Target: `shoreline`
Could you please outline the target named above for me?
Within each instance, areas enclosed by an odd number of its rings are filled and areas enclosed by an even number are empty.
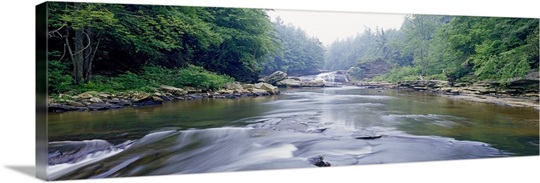
[[[152,92],[133,91],[113,93],[93,91],[89,91],[74,95],[60,95],[58,99],[48,98],[47,105],[47,111],[50,113],[57,113],[73,111],[92,111],[118,109],[126,107],[137,107],[157,105],[161,105],[165,102],[212,98],[217,99],[231,99],[266,96],[277,95],[281,94],[278,87],[265,83],[250,84],[232,83],[228,83],[225,88],[217,91],[204,91],[192,87],[180,88],[164,85]]]
[[[430,81],[434,83],[427,82],[424,86],[412,85],[409,82],[419,82],[417,81],[407,81],[404,83],[381,83],[377,82],[353,83],[353,86],[365,87],[371,89],[387,89],[411,91],[422,92],[432,94],[440,97],[444,97],[452,99],[484,103],[488,103],[503,106],[514,107],[533,108],[540,111],[540,105],[539,103],[540,99],[538,93],[509,94],[503,90],[497,90],[485,86],[481,87],[481,84],[476,84],[465,86],[453,86],[434,84],[441,81]]]
[[[72,111],[89,111],[119,109],[126,107],[137,107],[155,105],[162,105],[163,102],[213,98],[216,99],[233,99],[251,97],[278,95],[280,94],[279,88],[273,85],[266,83],[248,84],[234,83],[229,83],[222,90],[204,92],[200,89],[188,87],[183,89],[170,86],[163,85],[153,93],[136,91],[126,92],[121,92],[113,94],[105,92],[90,91],[71,96],[60,96],[65,99],[55,99],[49,98],[47,109],[48,112],[56,113]],[[432,81],[405,81],[398,83],[362,82],[348,83],[353,86],[364,87],[370,89],[386,89],[412,91],[428,93],[441,97],[474,102],[489,103],[502,106],[530,108],[540,111],[539,97],[538,93],[509,94],[507,90],[498,90],[489,87],[485,84],[481,84],[450,86],[444,81],[430,80]]]

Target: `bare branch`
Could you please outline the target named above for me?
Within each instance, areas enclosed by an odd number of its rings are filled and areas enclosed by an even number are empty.
[[[66,48],[67,44],[64,44],[64,49],[63,54],[59,60],[57,61],[61,61],[64,57],[66,53]]]
[[[90,47],[91,43],[91,40],[89,35],[85,32],[82,32],[87,36],[88,42],[87,46],[84,46],[86,47],[80,50],[73,54],[75,55],[80,53],[86,49]]]
[[[61,39],[63,36],[59,31],[66,26],[64,25],[63,25],[59,28],[48,32],[49,37],[55,37],[56,34],[58,34]]]

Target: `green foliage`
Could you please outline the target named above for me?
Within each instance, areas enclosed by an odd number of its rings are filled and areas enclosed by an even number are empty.
[[[351,77],[353,78],[351,79],[359,80],[363,78],[364,78],[364,72],[365,72],[362,68],[356,67],[352,67],[347,70],[347,74]]]
[[[48,62],[48,91],[51,93],[60,93],[68,91],[72,89],[72,84],[73,80],[68,71],[68,67],[64,64],[59,61],[55,60],[53,60]]]
[[[418,80],[421,73],[421,67],[402,66],[404,67],[401,67],[395,68],[391,70],[386,74],[379,76],[376,77],[372,80],[376,81],[380,81],[397,82],[407,80]]]
[[[226,83],[233,82],[234,78],[226,75],[222,75],[207,71],[202,68],[197,66],[190,65],[186,68],[178,70],[176,78],[173,85],[181,87],[188,86],[205,89],[206,90],[210,89],[215,90],[224,87]]]
[[[232,76],[237,80],[245,82],[253,82],[257,80],[264,61],[269,53],[274,53],[278,46],[270,33],[272,29],[271,23],[264,10],[258,9],[223,8],[201,7],[157,6],[118,4],[82,3],[50,2],[49,6],[50,50],[67,53],[65,59],[72,60],[73,77],[76,83],[84,84],[91,81],[94,73],[110,76],[114,76],[130,71],[134,73],[141,73],[145,66],[152,65],[161,66],[168,69],[186,67],[191,64],[199,66],[211,71]],[[60,59],[58,55],[50,60]]]
[[[450,17],[414,15],[404,21],[402,29],[405,35],[407,44],[402,47],[402,52],[412,54],[414,59],[410,67],[401,67],[398,63],[396,68],[385,75],[377,78],[381,80],[396,81],[407,79],[420,79],[416,76],[422,75],[424,79],[431,79],[450,80],[462,82],[473,82],[477,80],[486,80],[497,81],[504,84],[511,79],[521,77],[537,69],[539,64],[539,49],[538,45],[539,35],[539,19],[513,18],[481,17]]]

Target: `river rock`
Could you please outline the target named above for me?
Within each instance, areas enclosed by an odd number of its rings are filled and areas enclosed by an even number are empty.
[[[245,90],[250,89],[254,88],[254,85],[253,84],[244,84],[242,85],[243,89],[247,89]]]
[[[51,103],[48,107],[48,111],[51,112],[62,112],[78,110],[78,108],[76,107],[71,106],[57,103]]]
[[[120,99],[116,98],[111,98],[113,99],[109,100],[110,103],[117,104],[121,102]]]
[[[113,104],[99,103],[94,103],[89,105],[86,107],[90,110],[103,110],[110,109],[121,108],[121,106]]]
[[[201,93],[202,91],[201,89],[197,89],[192,87],[185,87],[184,90],[188,92],[187,93],[191,94],[194,93]]]
[[[253,88],[251,89],[247,89],[250,91],[256,96],[264,96],[271,95],[265,90]]]
[[[137,102],[148,99],[152,96],[151,95],[147,93],[134,93],[131,98],[131,99],[133,102]]]
[[[241,84],[238,82],[230,82],[225,84],[225,89],[230,90],[240,90],[244,89],[242,85],[243,84]]]
[[[84,107],[87,105],[81,104],[83,103],[73,101],[71,100],[67,100],[66,103],[71,106],[78,107]]]
[[[89,99],[90,102],[97,103],[102,103],[104,102],[100,99],[95,97],[93,97]]]
[[[273,73],[266,79],[266,83],[273,84],[271,85],[275,84],[280,81],[285,79],[287,76],[287,74],[285,72],[281,71],[277,71]]]
[[[188,92],[180,88],[178,88],[171,86],[165,85],[161,85],[159,89],[157,90],[165,91],[163,92],[172,93],[170,94],[181,96],[187,94]]]
[[[156,97],[147,97],[147,98],[140,100],[132,102],[131,105],[135,107],[143,106],[154,105],[161,105],[163,101],[163,99]]]
[[[82,93],[76,96],[79,98],[82,99],[89,99],[96,96],[99,96],[99,93],[95,91],[89,91],[87,92]]]
[[[110,98],[111,96],[111,95],[106,93],[100,92],[102,93],[98,93],[98,96],[101,98]]]
[[[324,81],[322,80],[314,80],[310,81],[302,82],[301,85],[303,87],[324,87],[325,85]]]
[[[277,86],[284,87],[301,87],[301,82],[298,78],[298,80],[288,78],[286,79],[285,79],[276,83]]]
[[[270,84],[266,83],[258,83],[253,86],[257,89],[261,89],[266,91],[271,94],[279,94],[279,88]]]
[[[166,95],[163,95],[158,97],[160,98],[164,101],[171,101],[172,99],[172,98]]]
[[[321,167],[329,167],[332,165],[329,163],[324,161],[324,159],[322,155],[319,155],[319,156],[308,158],[309,163],[310,163],[316,166]]]
[[[232,90],[227,89],[223,89],[216,92],[219,94],[232,94],[235,92]]]

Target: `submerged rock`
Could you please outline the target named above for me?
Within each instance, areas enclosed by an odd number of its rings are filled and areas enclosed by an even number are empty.
[[[319,167],[329,167],[332,165],[329,163],[324,161],[324,159],[322,155],[318,155],[320,156],[312,157],[308,159],[309,163]]]
[[[366,140],[377,139],[382,137],[382,135],[377,135],[375,136],[363,136],[355,137],[355,139],[361,139]]]

